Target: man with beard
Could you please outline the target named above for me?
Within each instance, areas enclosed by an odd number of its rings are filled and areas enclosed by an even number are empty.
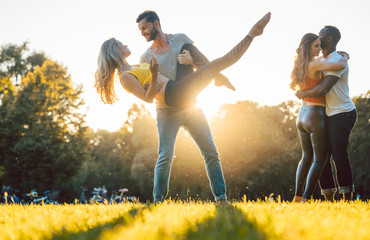
[[[221,203],[227,203],[226,188],[220,160],[208,123],[202,110],[193,106],[182,108],[174,108],[157,102],[157,125],[159,137],[159,156],[156,163],[154,181],[154,191],[153,189],[154,202],[162,202],[166,198],[168,191],[170,171],[174,153],[174,148],[176,137],[180,127],[184,127],[188,131],[199,148],[204,158],[208,177],[210,182],[210,186],[216,202]],[[140,63],[149,63],[152,54],[157,59],[159,66],[159,72],[170,79],[180,79],[193,71],[193,67],[199,67],[208,62],[207,58],[193,45],[191,39],[184,34],[175,34],[169,39],[162,31],[158,15],[153,11],[145,11],[139,15],[136,21],[142,34],[148,42],[152,41],[152,45],[147,50],[141,57]],[[220,73],[215,80],[215,85],[224,85],[231,89],[235,90],[231,83]]]

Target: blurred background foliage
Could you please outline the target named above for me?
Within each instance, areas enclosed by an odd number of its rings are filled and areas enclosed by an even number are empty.
[[[124,187],[129,189],[130,194],[139,197],[141,201],[152,200],[153,172],[157,156],[158,138],[155,120],[144,106],[133,105],[129,111],[127,120],[117,132],[110,132],[103,130],[94,131],[85,124],[85,114],[78,110],[85,104],[81,97],[82,87],[74,85],[66,67],[50,59],[42,52],[30,52],[26,43],[19,45],[8,44],[1,47],[0,58],[0,185],[8,185],[24,193],[36,187],[39,191],[50,190],[61,191],[60,201],[70,202],[79,197],[83,189],[90,195],[94,187],[104,186],[112,192]],[[222,106],[209,123],[221,158],[229,198],[239,200],[245,195],[251,200],[271,195],[281,195],[282,200],[291,200],[294,193],[294,182],[296,168],[301,156],[300,145],[295,125],[300,103],[293,101],[284,102],[276,106],[261,106],[251,101],[243,101]],[[182,129],[177,137],[175,156],[172,168],[169,197],[176,199],[191,199],[213,200],[201,154],[189,135]],[[370,101],[370,90],[364,94],[353,98],[358,112],[358,120],[351,135],[349,150],[356,191],[364,199],[370,198]],[[313,197],[320,198],[318,187]]]

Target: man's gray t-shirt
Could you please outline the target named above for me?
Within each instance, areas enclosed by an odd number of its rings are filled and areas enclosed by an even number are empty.
[[[158,54],[154,52],[149,48],[146,51],[140,58],[140,63],[149,63],[152,54],[157,60],[159,65],[159,72],[171,80],[176,80],[176,71],[178,56],[180,53],[181,47],[186,43],[194,43],[186,34],[178,33],[180,34],[175,34],[168,40],[169,44],[169,48],[167,52],[163,54]]]
[[[154,52],[149,48],[146,51],[140,58],[140,63],[149,63],[152,54],[157,60],[159,65],[159,72],[163,75],[167,77],[171,80],[175,80],[176,76],[178,56],[182,47],[186,43],[194,43],[186,34],[178,33],[180,34],[175,34],[168,40],[169,44],[169,48],[167,52],[163,54],[158,54]],[[169,108],[166,104],[156,101],[157,105],[157,108]]]

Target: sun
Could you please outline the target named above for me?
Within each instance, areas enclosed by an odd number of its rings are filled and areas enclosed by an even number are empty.
[[[230,99],[229,95],[232,91],[227,89],[224,87],[219,87],[209,86],[198,96],[197,101],[197,107],[201,108],[203,111],[207,119],[209,120],[218,113],[220,107],[225,104],[231,103],[232,99]]]

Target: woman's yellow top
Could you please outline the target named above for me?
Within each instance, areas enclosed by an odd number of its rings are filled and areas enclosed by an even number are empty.
[[[143,63],[133,69],[129,71],[126,71],[126,73],[129,73],[135,76],[144,89],[147,82],[149,85],[152,79],[152,75],[148,63]],[[129,92],[126,88],[125,90],[128,92]]]

